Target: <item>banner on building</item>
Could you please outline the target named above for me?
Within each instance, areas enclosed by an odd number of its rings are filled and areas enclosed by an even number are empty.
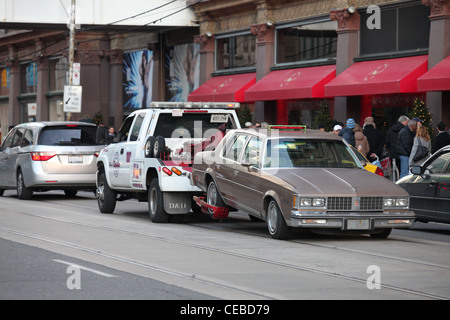
[[[153,67],[153,52],[149,50],[143,50],[134,52],[126,53],[123,56],[123,88],[124,92],[123,97],[123,105],[125,109],[131,109],[148,108],[152,100],[152,89]]]

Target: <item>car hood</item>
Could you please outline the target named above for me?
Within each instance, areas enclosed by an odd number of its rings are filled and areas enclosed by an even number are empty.
[[[282,183],[290,186],[297,193],[303,195],[352,196],[407,196],[408,194],[405,190],[391,181],[385,178],[363,170],[357,169],[329,168],[291,168],[287,169],[272,169],[265,172],[274,177],[278,184]]]

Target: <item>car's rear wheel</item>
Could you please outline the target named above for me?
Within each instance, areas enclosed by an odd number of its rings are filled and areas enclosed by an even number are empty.
[[[290,231],[286,224],[286,223],[280,209],[279,209],[278,205],[275,200],[272,199],[269,203],[267,210],[267,224],[269,232],[272,238],[281,240],[285,239],[289,237]]]
[[[77,195],[78,191],[79,190],[71,189],[65,189],[64,192],[67,197],[75,197]]]
[[[170,215],[165,211],[164,206],[164,202],[163,193],[160,188],[158,179],[156,178],[151,181],[148,191],[148,206],[150,218],[154,223],[165,223],[169,221]]]
[[[116,192],[110,189],[106,179],[105,173],[103,171],[99,176],[98,184],[96,193],[98,205],[99,209],[101,213],[113,213],[116,205],[117,197]]]
[[[383,231],[377,233],[373,233],[369,235],[373,238],[380,239],[384,239],[388,238],[392,230],[391,228],[386,228],[388,229],[383,229]]]
[[[25,186],[23,174],[20,168],[17,174],[17,195],[19,199],[24,200],[29,200],[33,197],[32,196],[33,191]]]
[[[208,186],[207,193],[207,203],[210,205],[218,207],[225,207],[225,204],[219,193],[216,185],[214,181],[211,181]],[[208,212],[213,215],[213,210],[208,208]]]

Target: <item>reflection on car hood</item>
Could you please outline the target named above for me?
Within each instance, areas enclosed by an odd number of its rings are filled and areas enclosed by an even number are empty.
[[[301,194],[343,196],[351,196],[355,195],[366,196],[407,196],[408,194],[405,190],[386,178],[369,173],[365,170],[355,169],[329,168],[291,168],[287,169],[271,169],[264,172],[275,176],[292,187],[296,193]]]

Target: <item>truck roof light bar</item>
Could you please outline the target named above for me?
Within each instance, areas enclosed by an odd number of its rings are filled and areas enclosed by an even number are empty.
[[[234,102],[227,103],[225,102],[152,102],[150,108],[165,109],[163,108],[170,109],[240,109],[240,103]]]

